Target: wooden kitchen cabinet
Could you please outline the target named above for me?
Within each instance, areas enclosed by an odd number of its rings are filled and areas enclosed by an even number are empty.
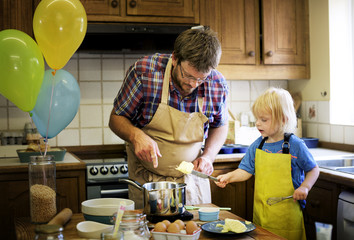
[[[333,182],[325,181],[327,180],[318,179],[316,183],[312,188],[308,195],[304,218],[306,231],[307,235],[307,239],[316,239],[316,235],[315,222],[320,222],[325,223],[332,224],[333,228],[332,231],[332,239],[335,240],[336,239],[337,219],[337,213],[338,197],[341,191],[341,186]]]
[[[212,180],[210,184],[211,185],[212,203],[217,205],[221,207],[231,207],[231,212],[247,220],[252,221],[253,215],[253,193],[254,177],[245,182],[234,183],[228,184],[225,188],[221,188],[217,186]],[[217,176],[221,174],[225,174],[238,168],[239,162],[214,162],[214,169],[213,176]]]
[[[28,171],[28,167],[22,165],[15,167],[2,167],[0,170],[0,187],[1,191],[0,204],[0,230],[2,239],[15,239],[14,221],[18,217],[30,217]],[[57,210],[58,212],[65,208],[70,208],[75,213],[81,213],[81,202],[86,200],[86,191],[85,180],[86,168],[85,163],[81,162],[79,163],[61,165],[57,164],[57,169],[56,173],[57,177],[56,183],[57,191]]]
[[[167,1],[145,0],[80,0],[85,8],[89,22],[128,22],[151,23],[164,23],[193,24],[199,24],[199,0],[183,0]]]
[[[16,29],[22,31],[26,33],[32,37],[34,36],[33,31],[33,17],[35,9],[38,4],[40,0],[2,0],[0,7],[0,31],[6,29]]]
[[[309,56],[309,29],[308,0],[201,0],[200,5],[200,24],[209,26],[217,32],[222,45],[222,56],[218,69],[229,79],[305,79],[310,77]]]

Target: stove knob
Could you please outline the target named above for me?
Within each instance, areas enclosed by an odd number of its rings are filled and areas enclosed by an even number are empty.
[[[91,167],[89,171],[91,175],[97,175],[98,173],[98,169],[95,167]]]
[[[100,168],[100,171],[102,175],[106,175],[108,172],[108,168],[104,166]]]
[[[110,168],[110,172],[113,174],[117,174],[119,171],[118,167],[117,166],[113,166]]]
[[[124,174],[128,173],[128,166],[126,165],[124,165],[120,167],[120,171],[123,175]]]

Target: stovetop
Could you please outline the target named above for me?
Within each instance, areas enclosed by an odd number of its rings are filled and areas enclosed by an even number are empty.
[[[128,178],[128,164],[125,158],[111,158],[109,159],[91,159],[83,160],[86,164],[87,178],[88,182],[93,181],[106,181],[115,180],[118,178]]]

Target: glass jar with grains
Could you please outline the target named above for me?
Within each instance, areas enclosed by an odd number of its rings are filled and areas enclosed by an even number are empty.
[[[141,240],[146,240],[150,239],[150,232],[147,225],[146,215],[141,211],[139,210],[125,210],[120,223],[119,226],[117,237],[117,239],[124,240],[128,239]],[[109,236],[106,237],[102,239],[110,239]]]
[[[31,160],[29,164],[29,184],[30,206],[30,210],[31,222],[35,224],[41,224],[46,223],[52,219],[56,215],[57,211],[56,204],[56,166],[52,156],[31,156]]]
[[[36,233],[34,240],[64,240],[64,237],[62,233],[63,229],[64,228],[60,225],[51,225],[43,224],[41,225],[37,225],[35,229],[35,233]]]

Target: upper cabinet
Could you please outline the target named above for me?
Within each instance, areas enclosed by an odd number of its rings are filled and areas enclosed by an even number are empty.
[[[229,79],[307,79],[310,77],[309,56],[309,33],[308,0],[201,0],[200,5],[200,21],[202,25],[207,25],[217,32],[222,45],[222,57],[218,69]]]
[[[115,22],[130,22],[153,23],[169,23],[192,24],[199,24],[199,0],[168,0],[164,1],[148,0],[80,0],[85,8],[88,17],[88,21]]]
[[[32,21],[35,7],[38,1],[20,0],[2,0],[0,3],[0,31],[6,29],[16,29],[24,32],[33,37],[33,28]]]

